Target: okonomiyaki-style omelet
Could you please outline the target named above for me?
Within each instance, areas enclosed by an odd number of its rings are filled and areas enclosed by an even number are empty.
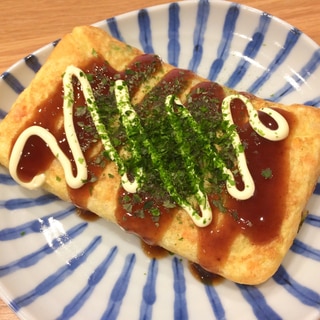
[[[245,284],[260,284],[275,273],[297,234],[306,204],[318,179],[320,167],[320,111],[316,108],[299,105],[286,106],[260,99],[248,93],[241,93],[202,78],[189,71],[176,68],[162,61],[159,56],[142,52],[113,38],[104,31],[94,27],[85,26],[76,28],[61,40],[31,83],[20,95],[9,113],[0,124],[0,163],[9,169],[10,174],[21,185],[30,189],[41,187],[63,199],[113,222],[129,232],[136,234],[149,244],[158,245],[232,281]]]

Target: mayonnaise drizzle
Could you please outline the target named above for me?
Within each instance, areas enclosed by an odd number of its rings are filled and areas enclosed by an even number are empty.
[[[185,200],[173,195],[174,198],[180,206],[184,208],[197,226],[204,227],[211,223],[212,217],[212,211],[209,202],[208,197],[205,192],[201,190],[201,179],[197,175],[194,167],[195,165],[190,155],[186,150],[185,144],[187,143],[184,138],[179,122],[174,121],[176,114],[174,110],[174,104],[180,107],[178,115],[183,117],[184,121],[189,121],[196,134],[201,134],[196,122],[190,113],[182,104],[179,98],[172,95],[166,96],[165,105],[166,111],[169,118],[170,124],[173,129],[174,137],[180,147],[180,153],[186,169],[186,176],[189,176],[193,184],[196,191],[194,196],[198,203],[201,214],[201,217],[199,214],[188,201]]]
[[[27,182],[21,181],[17,173],[17,167],[24,147],[28,139],[32,136],[38,136],[47,144],[51,151],[56,157],[59,161],[65,173],[65,177],[68,185],[72,188],[78,188],[82,186],[84,181],[87,179],[87,172],[85,160],[82,153],[78,153],[76,150],[74,155],[77,157],[78,161],[76,159],[77,171],[77,175],[75,176],[73,175],[71,163],[59,146],[55,137],[47,130],[39,126],[31,126],[22,132],[15,144],[12,151],[10,158],[9,167],[9,171],[14,180],[24,187],[32,190],[40,187],[45,181],[46,177],[44,173],[34,176],[32,180]]]
[[[17,172],[17,167],[24,147],[29,137],[35,135],[40,137],[48,146],[63,168],[67,184],[72,188],[80,188],[86,182],[88,175],[86,161],[80,146],[74,126],[73,119],[74,91],[73,92],[72,79],[74,74],[79,80],[82,86],[84,95],[87,103],[94,103],[93,93],[88,81],[81,70],[69,65],[63,77],[63,83],[64,95],[63,104],[64,126],[68,143],[72,153],[76,166],[77,172],[76,176],[73,175],[71,162],[61,149],[55,137],[48,131],[44,128],[36,125],[30,127],[23,131],[16,141],[11,154],[9,164],[9,171],[13,178],[20,184],[29,189],[35,189],[41,186],[45,181],[46,177],[44,173],[37,175],[29,182],[24,182],[19,179]]]
[[[67,184],[72,188],[76,189],[81,187],[87,182],[88,174],[86,161],[80,146],[74,126],[73,117],[74,95],[72,80],[74,76],[78,79],[81,85],[84,96],[87,106],[103,145],[109,156],[112,161],[116,162],[123,186],[129,192],[135,192],[137,188],[136,182],[130,182],[127,176],[126,170],[122,160],[113,146],[105,128],[99,117],[98,110],[91,86],[84,72],[80,69],[72,65],[67,67],[66,71],[63,77],[63,85],[64,93],[63,104],[64,128],[69,146],[76,165],[77,172],[76,176],[73,175],[71,162],[58,145],[56,138],[44,128],[39,126],[33,126],[26,129],[22,133],[18,138],[13,148],[9,162],[9,171],[15,181],[21,185],[29,189],[35,189],[41,186],[45,181],[46,177],[44,173],[37,175],[30,181],[24,182],[18,177],[17,168],[23,149],[29,137],[35,135],[40,137],[48,146],[63,168]]]
[[[289,133],[289,126],[286,120],[280,113],[273,109],[266,107],[260,109],[260,111],[266,113],[275,121],[277,125],[277,129],[274,130],[267,127],[263,124],[259,118],[257,109],[256,111],[253,106],[249,99],[243,95],[239,94],[233,94],[225,97],[222,103],[222,112],[224,119],[228,121],[233,124],[233,120],[232,115],[230,108],[231,101],[235,99],[240,99],[246,106],[249,117],[249,122],[253,130],[261,136],[268,140],[273,141],[277,141],[285,139]]]
[[[73,77],[77,78],[80,82],[87,106],[103,145],[111,160],[116,163],[123,188],[130,193],[136,193],[143,182],[143,168],[136,167],[134,181],[129,181],[123,160],[113,146],[104,125],[100,119],[97,106],[91,86],[84,72],[77,67],[68,66],[63,77],[64,98],[63,103],[64,127],[68,143],[78,171],[74,177],[71,162],[61,149],[55,137],[45,128],[35,125],[24,130],[18,138],[11,153],[9,164],[9,170],[14,180],[26,188],[33,189],[40,187],[45,181],[46,177],[44,173],[37,175],[29,182],[22,182],[18,176],[17,169],[26,141],[32,136],[39,136],[48,146],[63,168],[67,184],[72,188],[79,188],[86,183],[88,176],[87,165],[75,131],[73,120],[74,92],[72,82]],[[277,124],[277,129],[273,130],[265,126],[260,120],[257,112],[250,101],[244,95],[228,95],[222,102],[222,116],[230,125],[234,124],[230,106],[232,100],[237,99],[243,100],[248,112],[250,126],[261,136],[272,141],[278,141],[286,138],[289,132],[289,127],[287,122],[281,114],[270,108],[262,108],[261,112],[266,112]],[[240,200],[249,199],[254,194],[255,185],[247,165],[245,154],[238,132],[234,131],[231,138],[231,142],[236,153],[238,168],[245,187],[241,190],[237,188],[233,173],[225,166],[223,162],[219,164],[224,172],[229,176],[226,183],[227,189],[231,196]],[[212,219],[212,211],[206,194],[201,191],[199,179],[195,177],[197,188],[195,196],[201,212],[201,217],[188,201],[179,197],[174,185],[165,175],[165,170],[160,163],[159,173],[163,171],[162,177],[170,194],[174,195],[179,205],[186,210],[195,224],[200,227],[208,225]],[[144,134],[140,121],[131,103],[127,86],[123,80],[116,80],[114,93],[123,125],[128,136],[133,127],[137,129],[140,134]],[[191,115],[178,99],[173,96],[168,96],[165,102],[168,116],[172,117],[174,113],[173,108],[173,102],[182,107],[181,111],[193,125],[194,130],[200,135],[199,129]],[[156,151],[146,137],[144,144],[150,151],[152,159],[157,162]],[[131,152],[138,162],[140,155],[135,141],[131,139],[133,146]],[[193,167],[187,154],[183,156],[189,168]],[[181,142],[183,138],[180,132],[176,132],[176,138]],[[176,124],[172,121],[173,129]],[[193,174],[192,170],[186,174]]]
[[[128,88],[123,80],[119,79],[115,81],[115,97],[119,112],[120,112],[122,123],[126,131],[126,133],[133,146],[132,147],[131,154],[138,162],[142,156],[137,150],[137,141],[134,139],[130,139],[130,128],[135,127],[141,135],[140,122],[138,116],[133,108],[131,104]],[[126,191],[132,193],[136,193],[139,187],[141,186],[143,178],[143,169],[136,166],[134,174],[134,180],[130,182],[126,175],[122,181],[122,185]]]
[[[270,108],[263,108],[259,110],[268,114],[277,124],[277,129],[273,130],[267,127],[260,121],[257,110],[253,106],[249,99],[240,94],[233,94],[235,95],[230,95],[225,98],[222,103],[222,113],[223,119],[227,121],[231,124],[234,124],[230,105],[233,99],[240,99],[245,104],[249,117],[249,122],[253,130],[261,136],[268,140],[275,141],[283,140],[288,136],[289,128],[287,121],[280,113]],[[239,200],[246,200],[253,196],[255,189],[255,184],[248,168],[246,158],[240,138],[237,132],[235,130],[232,136],[232,144],[235,151],[236,149],[237,163],[241,177],[243,181],[244,186],[243,190],[239,190],[236,185],[233,173],[228,168],[224,168],[225,173],[229,175],[230,179],[227,182],[227,189],[230,195]]]

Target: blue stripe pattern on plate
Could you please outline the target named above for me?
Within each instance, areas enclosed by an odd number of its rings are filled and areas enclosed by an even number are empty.
[[[68,216],[74,214],[74,207],[72,206],[68,208],[57,212],[53,212],[46,216],[44,216],[39,219],[29,221],[20,225],[16,225],[15,227],[5,228],[0,231],[0,241],[8,241],[21,238],[22,234],[24,236],[30,233],[40,233],[43,228],[50,226],[50,220],[54,219],[59,220],[63,219]]]
[[[119,277],[116,283],[113,288],[108,304],[107,308],[103,315],[101,319],[110,320],[117,319],[120,309],[123,300],[129,285],[130,280],[131,276],[136,260],[136,256],[134,254],[130,254],[126,256],[125,264]]]
[[[310,289],[305,286],[300,284],[291,277],[287,272],[283,266],[280,266],[279,270],[277,272],[273,277],[273,278],[278,284],[283,286],[290,294],[296,298],[301,302],[306,305],[317,308],[318,310],[320,307],[320,294]]]
[[[209,1],[200,1],[199,3],[196,21],[196,25],[194,30],[193,39],[193,55],[191,61],[190,61],[188,69],[193,71],[196,72],[201,61],[203,55],[203,51],[204,35],[206,30],[206,26],[208,19],[208,18],[210,11],[210,6],[208,2]]]
[[[315,98],[314,99],[305,101],[304,104],[307,105],[311,106],[320,107],[320,96]]]
[[[296,44],[302,33],[298,30],[293,28],[288,34],[284,44],[274,58],[270,65],[267,66],[266,70],[248,89],[248,91],[254,94],[267,82],[274,72],[276,72],[279,67],[283,64],[290,53]],[[279,94],[275,94],[275,97],[273,97],[273,100],[279,100]],[[284,95],[281,93],[280,97]]]
[[[85,286],[64,309],[62,314],[56,319],[58,320],[69,319],[79,311],[85,302],[91,295],[93,291],[96,286],[101,280],[107,271],[110,265],[113,261],[118,250],[117,247],[113,247],[105,258],[89,277],[86,288]]]
[[[12,178],[10,175],[4,174],[0,174],[0,185],[12,186],[17,184],[16,183]]]
[[[293,245],[291,246],[291,250],[296,253],[302,255],[306,257],[320,262],[320,250],[313,248],[309,245],[308,245],[297,239],[295,239]]]
[[[168,49],[167,47],[168,55],[168,62],[172,65],[177,67],[179,63],[179,59],[181,48],[179,40],[180,16],[179,18],[180,10],[180,6],[176,3],[174,3],[169,5],[169,18],[168,39]]]
[[[14,75],[9,72],[4,72],[1,76],[1,80],[3,80],[15,93],[19,94],[25,89],[23,85],[20,82]]]
[[[172,261],[174,284],[173,286],[175,295],[174,304],[174,319],[178,320],[181,319],[188,319],[188,314],[186,298],[186,284],[184,274],[184,270],[182,262],[177,258],[175,256]]]
[[[244,52],[244,56],[249,58],[249,59],[254,60],[262,45],[265,37],[265,33],[266,33],[270,24],[271,18],[269,14],[261,14],[259,25],[252,37],[252,39],[247,45]],[[242,59],[229,79],[226,83],[226,86],[233,88],[242,80],[251,64],[248,60]]]
[[[209,285],[205,285],[205,290],[206,292],[213,311],[216,318],[217,319],[225,319],[225,310],[221,302],[221,300],[218,293],[214,286]]]
[[[51,194],[44,194],[46,195],[42,195],[37,198],[19,198],[11,199],[3,201],[0,201],[0,207],[4,208],[8,210],[14,210],[23,208],[27,208],[36,206],[40,206],[45,205],[49,203],[55,202],[57,199],[57,197]]]
[[[110,34],[115,38],[121,41],[125,41],[124,40],[120,32],[115,18],[110,18],[106,20],[108,25]]]
[[[151,259],[148,270],[147,279],[143,289],[142,304],[141,302],[140,313],[140,319],[151,319],[152,317],[152,308],[154,304],[156,301],[156,281],[158,273],[158,261],[155,259]]]
[[[0,119],[5,119],[3,118],[7,115],[7,111],[6,113],[5,111],[0,109]]]
[[[309,213],[305,219],[305,222],[303,223],[307,223],[313,226],[320,228],[320,217],[313,214]]]
[[[152,34],[150,22],[150,18],[147,10],[140,10],[138,14],[139,27],[140,31],[139,37],[142,48],[142,50],[146,53],[154,53],[154,51],[152,43]]]
[[[14,299],[10,304],[11,306],[16,312],[21,308],[30,304],[34,301],[40,296],[48,292],[58,285],[73,273],[79,266],[85,262],[88,257],[96,248],[101,242],[101,236],[96,236],[91,242],[83,252],[68,261],[68,263],[66,264],[44,280],[33,289],[21,296]]]
[[[266,320],[270,319],[275,320],[280,320],[281,318],[267,303],[265,297],[257,287],[251,286],[241,285],[239,284],[238,286],[242,294],[246,301],[250,304],[257,319],[262,320]]]
[[[217,79],[218,75],[221,71],[226,60],[230,52],[231,42],[233,38],[237,20],[240,12],[240,6],[236,4],[232,4],[229,9],[226,15],[224,23],[222,37],[219,44],[218,48],[217,57],[213,62],[210,68],[209,74],[208,75],[208,79],[213,81]]]
[[[317,183],[315,187],[314,193],[318,195],[320,195],[320,183]]]
[[[215,32],[215,28],[208,30],[211,16],[222,6],[224,15],[220,16],[223,21],[222,32],[217,44],[217,51],[208,65],[207,76],[210,80],[217,81],[230,58],[238,24],[246,13],[244,7],[238,4],[223,2],[211,3],[206,0],[201,0],[194,3],[192,11],[196,21],[189,21],[195,25],[192,35],[192,51],[186,64],[192,70],[196,72],[205,58],[204,46],[208,32]],[[76,253],[68,262],[24,294],[13,298],[10,304],[15,311],[19,311],[50,291],[72,276],[98,248],[104,247],[102,235],[96,234],[84,245],[85,249]],[[76,219],[65,233],[53,239],[52,242],[33,249],[32,252],[0,265],[0,279],[22,271],[28,271],[64,245],[68,244],[89,231],[91,224]],[[108,271],[115,265],[115,261],[120,255],[121,248],[113,245],[102,259],[91,263],[94,267],[83,287],[77,289],[63,307],[58,319],[65,319],[80,314],[83,306],[93,295],[94,290],[100,284],[104,286],[109,284]],[[250,72],[250,60],[254,60],[263,49],[263,44],[270,31],[270,26],[274,21],[272,16],[260,11],[256,24],[247,35],[249,40],[240,55],[249,59],[242,59],[231,67],[231,74],[225,81],[226,85],[234,87],[244,80]],[[130,279],[137,264],[136,253],[129,253],[123,257],[123,265],[117,266],[118,277],[111,291],[110,297],[106,299],[101,319],[117,319],[125,305],[124,301],[129,289],[135,283]],[[178,67],[183,59],[184,41],[182,37],[181,26],[184,21],[181,8],[188,5],[188,1],[179,3],[171,3],[163,7],[162,13],[168,16],[168,26],[164,25],[164,32],[167,39],[162,55],[167,57],[169,63]],[[269,65],[264,66],[264,71],[251,82],[246,84],[246,90],[255,94],[263,87],[270,84],[270,80],[286,62],[303,38],[302,33],[295,28],[288,28],[278,50],[274,54]],[[152,319],[155,315],[155,311],[161,290],[161,262],[151,258],[146,268],[146,275],[141,296],[137,295],[139,319]],[[50,226],[50,219],[62,220],[74,215],[74,206],[58,211],[52,210],[48,214],[11,227],[0,229],[0,244],[7,245],[11,240],[23,241],[24,237],[33,234],[40,234],[42,229]],[[184,264],[176,257],[168,258],[172,272],[172,287],[166,290],[173,290],[174,297],[172,314],[175,319],[190,319],[192,312],[187,296],[189,275],[185,275]],[[299,307],[305,305],[320,309],[320,300],[319,293],[296,281],[282,265],[271,281],[284,288],[288,294],[299,302]],[[236,285],[244,300],[250,306],[255,317],[259,319],[283,319],[282,313],[273,309],[269,303],[268,296],[263,294],[259,287]],[[157,39],[152,25],[155,12],[148,9],[136,11],[137,36],[141,49],[148,53],[153,53]],[[46,208],[57,201],[56,197],[46,194],[32,199],[16,196],[9,199],[1,197],[0,208],[4,211],[9,211],[39,208]],[[208,300],[214,319],[225,319],[230,305],[223,305],[227,297],[222,297],[219,286],[204,286],[204,295]],[[293,80],[300,85],[316,73],[320,65],[320,49],[316,49],[310,57],[303,57],[297,76],[293,75]],[[320,251],[299,238],[294,241],[289,254],[298,255],[305,261],[320,262]],[[2,74],[0,81],[8,85],[10,93],[20,94],[24,89],[22,75],[17,76],[13,69]],[[123,42],[129,35],[117,17],[104,20],[111,35]],[[293,93],[296,89],[289,83],[285,83],[273,94],[272,100],[279,101]],[[35,73],[42,67],[37,53],[27,56],[23,61],[24,66]],[[0,188],[18,188],[13,180],[5,173],[0,173]],[[315,214],[309,214],[304,222],[310,226],[320,228],[320,217]],[[305,98],[305,104],[320,106],[320,97],[317,92],[311,97]],[[0,108],[0,120],[6,116],[7,110]],[[320,195],[320,184],[316,184],[315,196]],[[56,40],[51,44],[52,48],[60,41]]]
[[[310,77],[310,76],[320,65],[320,49],[316,51],[315,51],[310,60],[304,65],[300,71],[298,71],[298,77],[297,75],[293,75],[292,77],[297,84],[300,84]],[[288,94],[294,91],[296,89],[289,83],[287,83],[284,87],[278,90],[273,96],[272,100],[274,101],[278,101],[283,97]]]
[[[27,268],[34,265],[42,259],[47,255],[51,254],[60,247],[66,245],[70,241],[83,232],[83,230],[87,227],[87,223],[81,223],[71,228],[67,233],[63,235],[58,238],[54,239],[50,245],[48,243],[39,249],[21,258],[6,265],[0,267],[0,278],[8,274],[16,271],[22,268]]]
[[[38,59],[34,54],[30,54],[29,56],[25,57],[25,59],[24,59],[27,66],[36,73],[37,72],[40,70],[41,66],[41,65]]]

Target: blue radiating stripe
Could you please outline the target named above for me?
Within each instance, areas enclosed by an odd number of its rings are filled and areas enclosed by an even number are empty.
[[[320,107],[320,97],[318,97],[320,96],[316,97],[311,100],[305,101],[304,104],[309,106]]]
[[[65,209],[48,215],[35,220],[30,221],[15,227],[7,228],[0,230],[0,241],[9,241],[15,239],[21,238],[22,234],[24,236],[31,233],[38,233],[42,231],[46,227],[50,227],[50,220],[54,219],[59,220],[63,219],[69,215],[74,213],[74,207],[72,206]]]
[[[150,18],[147,9],[143,9],[138,12],[139,33],[139,38],[142,48],[145,53],[154,53],[154,51],[152,43],[152,33],[151,29]]]
[[[173,274],[174,282],[174,291],[175,295],[174,304],[174,319],[177,320],[184,319],[188,320],[188,313],[186,297],[186,284],[184,274],[184,270],[182,262],[177,258],[175,256],[172,261]]]
[[[5,72],[1,75],[0,80],[2,79],[15,93],[19,94],[25,89],[23,85],[22,85],[18,79],[9,72]]]
[[[58,39],[54,41],[53,40],[52,45],[54,47],[56,47],[58,43],[59,43],[61,39]]]
[[[304,83],[317,68],[319,67],[320,63],[320,48],[313,53],[313,54],[311,58],[302,68],[302,69],[292,76],[292,78],[294,82],[300,85]],[[295,90],[297,90],[289,83],[288,83],[282,87],[284,88],[279,89],[272,97],[272,101],[277,101],[284,96]]]
[[[302,303],[309,306],[314,307],[318,309],[320,308],[320,295],[316,292],[300,284],[296,281],[288,274],[283,266],[280,266],[280,267],[276,273],[273,277],[273,278],[278,284],[282,286],[292,295],[296,298]]]
[[[10,175],[4,174],[0,174],[0,184],[4,185],[8,185],[13,186],[11,185],[16,185],[16,183],[12,178]]]
[[[129,254],[126,258],[125,264],[119,277],[117,281],[112,290],[107,308],[103,315],[101,319],[110,320],[117,319],[120,309],[122,302],[127,291],[131,276],[134,265],[136,261],[135,254]]]
[[[88,280],[87,284],[74,298],[64,309],[62,314],[56,319],[58,320],[69,319],[77,313],[92,294],[96,286],[101,280],[107,271],[109,267],[114,260],[115,257],[118,250],[117,247],[112,247],[109,253],[106,257],[90,276]]]
[[[308,245],[297,239],[295,239],[290,249],[294,252],[316,261],[320,261],[320,250],[316,249],[309,245]]]
[[[233,88],[242,80],[248,69],[251,65],[251,60],[254,60],[262,45],[267,31],[269,27],[271,19],[271,15],[263,13],[260,17],[259,25],[252,37],[252,39],[247,45],[243,53],[243,57],[237,66],[236,70],[233,73],[230,78],[225,85]]]
[[[94,238],[92,242],[86,247],[84,251],[80,253],[76,256],[68,261],[65,265],[52,274],[39,284],[33,289],[27,293],[21,296],[14,299],[10,304],[14,311],[16,312],[23,307],[28,305],[35,301],[39,297],[45,294],[51,290],[62,282],[76,270],[79,266],[85,262],[88,257],[96,248],[101,242],[101,236],[99,236]]]
[[[8,210],[14,210],[32,207],[45,205],[53,202],[57,200],[58,198],[52,194],[46,194],[35,198],[19,198],[11,199],[3,201],[0,201],[0,207],[4,208]]]
[[[304,223],[307,223],[315,227],[316,227],[320,228],[320,217],[313,214],[308,214],[306,218],[305,219]]]
[[[169,64],[176,66],[178,66],[179,62],[180,50],[179,33],[180,23],[180,17],[179,15],[180,11],[180,7],[178,3],[173,3],[169,5],[169,19],[168,40],[168,49],[167,47],[168,55],[168,60]]]
[[[201,61],[203,54],[203,48],[204,36],[206,29],[208,18],[210,11],[210,5],[208,1],[206,0],[202,0],[204,1],[199,1],[197,14],[196,23],[193,35],[193,55],[190,62],[189,61],[189,65],[188,69],[193,71],[196,72]]]
[[[219,296],[213,285],[205,285],[205,290],[207,295],[216,319],[226,319],[225,312],[224,308],[222,304]]]
[[[261,87],[281,65],[285,60],[291,52],[293,48],[296,44],[301,35],[301,32],[297,29],[293,28],[288,32],[284,45],[282,46],[280,51],[278,52],[273,60],[260,77],[249,87],[248,92],[252,93],[256,93]]]
[[[0,119],[4,119],[7,114],[7,112],[1,109],[0,110]]]
[[[271,319],[273,320],[282,319],[267,303],[265,298],[263,294],[259,291],[257,287],[237,284],[239,288],[241,293],[247,302],[250,304],[255,315],[259,320],[267,320]]]
[[[152,307],[156,300],[156,282],[158,271],[158,262],[156,259],[152,259],[149,266],[147,275],[147,279],[145,285],[143,289],[143,293],[142,302],[140,309],[140,315],[139,319],[144,319],[144,320],[148,319],[152,319]]]
[[[31,54],[24,58],[24,60],[25,62],[28,67],[35,72],[35,73],[39,71],[41,67],[41,65],[38,59],[34,54]]]
[[[77,236],[87,227],[88,223],[82,223],[75,226],[69,230],[64,234],[53,240],[51,244],[47,244],[35,251],[21,258],[6,265],[0,267],[0,277],[4,276],[18,270],[22,268],[27,268],[35,264],[47,255],[52,254],[55,250],[64,245]]]
[[[317,183],[314,190],[314,194],[320,195],[320,183]]]
[[[116,18],[113,17],[106,20],[107,24],[109,28],[110,34],[115,38],[119,40],[124,42],[124,39],[118,27]]]
[[[211,65],[208,77],[209,80],[215,80],[222,69],[226,59],[228,57],[230,50],[231,42],[233,38],[236,24],[240,11],[239,4],[231,4],[226,15],[224,24],[223,29],[222,38],[219,45],[217,54],[217,58]]]

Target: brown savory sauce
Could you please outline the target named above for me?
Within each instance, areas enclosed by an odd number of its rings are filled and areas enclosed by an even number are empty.
[[[189,269],[191,273],[194,277],[196,279],[202,283],[206,285],[217,285],[221,283],[225,280],[224,278],[216,274],[209,272],[201,267],[200,265],[195,263],[189,262],[188,265]]]
[[[247,200],[237,200],[226,194],[227,202],[226,207],[230,208],[230,212],[224,216],[223,225],[217,226],[214,221],[207,227],[199,229],[199,248],[201,248],[198,253],[199,262],[203,267],[212,269],[215,262],[217,267],[216,272],[219,273],[219,266],[223,265],[228,256],[230,247],[236,237],[241,234],[245,235],[252,243],[259,244],[265,244],[278,236],[284,217],[285,207],[284,197],[287,193],[287,179],[283,178],[289,175],[288,168],[288,160],[286,156],[286,152],[287,144],[286,140],[275,142],[269,141],[257,135],[246,122],[239,127],[239,134],[242,141],[246,146],[245,152],[249,169],[255,183],[255,193],[253,197]],[[237,124],[237,117],[241,117],[243,106],[241,102],[235,100],[233,108],[233,116]],[[288,113],[278,110],[284,115],[291,127],[294,120]],[[266,169],[271,169],[271,176],[266,178],[263,174]]]
[[[288,165],[286,155],[287,141],[271,142],[257,135],[248,124],[245,106],[240,100],[234,99],[232,105],[232,111],[234,120],[238,127],[239,134],[244,145],[249,169],[255,182],[256,190],[252,198],[242,201],[235,200],[225,193],[226,205],[228,212],[224,213],[223,225],[217,225],[215,210],[213,206],[213,222],[205,228],[199,228],[198,258],[200,265],[211,270],[216,266],[216,273],[228,256],[230,247],[236,237],[241,233],[249,238],[251,242],[259,244],[266,243],[277,236],[283,219],[284,205],[284,200],[282,196],[286,194],[287,186]],[[115,214],[117,221],[124,229],[139,235],[146,242],[151,245],[156,244],[170,225],[175,215],[175,209],[167,208],[158,203],[153,203],[161,214],[156,217],[148,211],[148,203],[154,200],[143,194],[142,200],[134,205],[130,212],[123,207],[120,202]],[[98,79],[105,78],[120,78],[126,80],[131,96],[136,92],[146,77],[150,77],[161,68],[161,62],[159,58],[153,55],[142,55],[130,63],[126,70],[122,71],[114,70],[102,59],[96,58],[83,70],[87,73],[92,74],[97,78],[93,83],[93,90],[99,92],[99,96],[108,96],[110,89],[108,83],[101,84]],[[93,150],[97,147],[96,130],[85,130],[94,127],[89,116],[85,113],[76,118],[76,130],[88,164],[89,178],[88,183],[79,189],[69,189],[69,196],[78,207],[85,208],[93,186],[104,168],[96,162],[96,156],[92,158]],[[188,86],[193,77],[191,72],[178,69],[173,69],[164,76],[136,107],[138,114],[146,113],[156,105],[162,104],[166,96],[170,94],[178,95]],[[55,157],[47,149],[41,139],[32,137],[28,141],[24,149],[18,169],[21,180],[28,181],[35,175],[46,170]],[[70,150],[67,144],[63,127],[58,123],[62,116],[62,84],[53,96],[44,101],[39,110],[33,124],[41,125],[51,131],[56,137],[61,147],[68,156],[72,158]],[[215,83],[205,81],[197,85],[190,90],[187,106],[196,118],[198,108],[204,105],[208,108],[208,118],[216,116],[220,109],[222,100],[225,96],[223,88]],[[85,102],[79,84],[75,83],[74,87],[76,99],[75,108],[83,106]],[[267,116],[260,114],[261,118],[269,127],[274,128],[274,124]],[[285,117],[291,126],[294,120],[288,113],[279,110]],[[213,275],[204,275],[205,282],[215,282]],[[119,197],[132,196],[120,188]],[[264,170],[269,170],[270,177],[263,175]],[[192,265],[192,270],[201,270],[198,266]],[[148,247],[148,252],[153,251]]]
[[[161,247],[159,246],[151,245],[142,240],[141,241],[141,247],[143,251],[146,255],[147,256],[152,259],[160,259],[168,256],[169,254],[169,252]]]
[[[76,208],[76,215],[82,219],[89,222],[92,222],[97,220],[101,218],[100,217],[94,213],[88,210],[85,210],[80,208]]]
[[[151,199],[147,197],[141,197],[141,201],[133,204],[131,212],[125,209],[125,207],[120,204],[115,212],[118,224],[123,228],[131,233],[133,233],[140,236],[144,241],[150,245],[155,245],[162,237],[164,233],[168,228],[174,216],[174,210],[165,208],[162,204],[157,204]],[[121,188],[120,189],[119,198],[123,198],[126,196],[133,197],[133,195],[126,192]],[[156,217],[150,212],[151,206],[157,208],[161,214]]]

